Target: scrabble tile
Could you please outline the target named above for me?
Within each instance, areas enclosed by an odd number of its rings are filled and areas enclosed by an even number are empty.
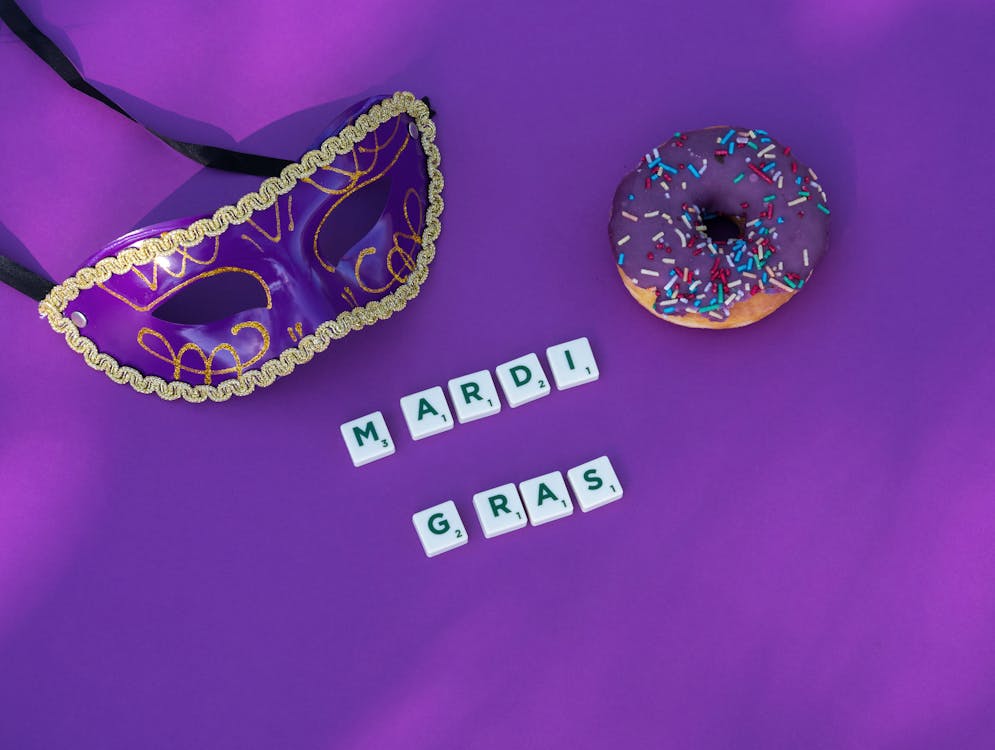
[[[548,379],[536,354],[531,353],[500,365],[496,369],[496,373],[509,406],[513,408],[545,396],[550,395],[551,389]]]
[[[619,499],[623,494],[621,485],[610,461],[607,456],[602,456],[593,460],[571,469],[567,472],[568,480],[579,505],[582,511],[586,512]]]
[[[377,411],[341,425],[340,430],[353,462],[356,467],[375,461],[395,453],[395,445],[392,439],[381,411]]]
[[[492,377],[488,369],[450,380],[447,385],[457,417],[461,424],[497,414],[502,409],[497,391]]]
[[[546,353],[557,389],[563,390],[591,382],[599,379],[599,371],[587,337],[583,337],[547,348]]]
[[[527,525],[526,512],[520,498],[516,487],[512,482],[493,489],[478,493],[473,496],[473,501],[485,538],[491,538],[505,533],[523,528]]]
[[[520,493],[532,526],[537,526],[572,514],[574,509],[572,502],[561,472],[557,471],[519,483]]]
[[[441,387],[436,386],[404,397],[400,399],[401,409],[413,439],[417,440],[446,431],[453,429],[454,425],[453,417],[444,393]]]
[[[432,557],[468,543],[467,532],[454,502],[447,501],[413,514],[412,519],[414,526],[427,556]]]

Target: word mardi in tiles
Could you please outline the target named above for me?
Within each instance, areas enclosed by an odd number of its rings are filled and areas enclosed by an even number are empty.
[[[575,509],[561,471],[553,472],[521,482],[517,487],[511,483],[475,494],[472,502],[485,538],[490,538],[523,528],[529,523],[534,527],[571,515]],[[455,503],[450,500],[413,514],[412,519],[415,529],[427,556],[432,557],[469,543],[468,535]],[[607,456],[602,456],[568,470],[567,479],[582,511],[587,512],[622,498],[622,487],[611,463]]]
[[[501,402],[493,379],[488,369],[448,380],[448,392],[460,424],[494,415],[501,411]],[[453,414],[442,387],[437,386],[400,398],[401,409],[413,440],[419,440],[454,428]],[[537,354],[531,353],[499,365],[495,371],[509,407],[514,408],[548,395],[552,390]],[[395,445],[381,411],[377,411],[341,425],[340,430],[353,462],[358,467],[395,453]],[[546,355],[557,389],[563,390],[591,382],[599,379],[599,370],[587,338],[583,337],[547,348]]]

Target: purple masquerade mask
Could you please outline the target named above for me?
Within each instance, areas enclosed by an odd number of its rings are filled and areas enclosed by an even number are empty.
[[[130,232],[93,255],[72,277],[54,286],[40,302],[39,312],[91,366],[143,393],[198,402],[245,395],[293,371],[338,338],[393,315],[415,297],[426,278],[440,228],[442,179],[429,106],[409,93],[399,92],[390,97],[369,99],[347,111],[319,138],[316,146],[233,205],[222,207],[212,214],[161,223]]]
[[[196,401],[244,395],[285,375],[347,333],[391,316],[415,296],[426,277],[439,231],[442,180],[427,105],[404,92],[368,107],[353,124],[327,137],[320,146],[232,206],[222,207],[211,216],[182,219],[136,230],[105,247],[42,301],[40,311],[90,365],[143,392]],[[235,306],[204,319],[204,299],[221,298]]]

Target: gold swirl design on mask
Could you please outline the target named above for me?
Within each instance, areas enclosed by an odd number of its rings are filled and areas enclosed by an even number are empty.
[[[242,267],[224,266],[204,272],[182,282],[154,299],[146,305],[138,305],[122,295],[102,284],[97,285],[106,292],[123,302],[137,312],[148,312],[166,299],[182,289],[200,280],[226,273],[243,273],[255,279],[263,289],[267,300],[266,309],[272,309],[272,296],[269,286],[259,273]]]
[[[147,327],[139,329],[137,342],[145,351],[160,360],[169,363],[174,369],[173,380],[179,380],[182,372],[204,375],[204,385],[211,385],[213,375],[221,375],[235,373],[237,378],[243,374],[244,369],[259,361],[269,349],[270,337],[268,330],[260,322],[248,321],[234,325],[231,329],[231,335],[236,336],[244,330],[251,329],[260,334],[262,340],[259,351],[250,359],[243,363],[236,349],[229,343],[217,344],[208,355],[197,343],[188,342],[176,350],[163,333]],[[230,368],[214,369],[214,360],[221,351],[230,355],[234,364]],[[182,359],[187,352],[194,352],[199,358],[202,364],[202,369],[183,364]],[[154,338],[164,346],[168,356],[149,347],[144,341],[147,336]]]
[[[239,238],[245,240],[251,244],[260,252],[265,252],[261,246],[253,239],[247,234],[243,233]]]
[[[352,157],[353,161],[353,170],[346,170],[331,164],[320,167],[322,171],[334,173],[349,178],[351,182],[362,176],[362,172],[359,166],[358,159],[358,154],[354,146],[348,155]],[[349,188],[338,189],[334,189],[318,183],[309,177],[302,181],[309,184],[324,193],[333,195],[342,193]]]
[[[348,302],[349,302],[353,309],[359,308],[359,304],[351,287],[346,286],[344,290],[341,294],[342,298]]]
[[[157,291],[159,284],[159,277],[160,271],[174,278],[182,278],[186,275],[188,262],[202,266],[208,266],[215,262],[219,253],[220,237],[215,237],[213,251],[209,257],[205,259],[195,257],[190,251],[194,248],[179,247],[176,252],[181,256],[180,268],[176,271],[171,270],[168,263],[151,262],[151,278],[139,269],[133,266],[130,270],[142,280],[151,291]],[[115,296],[120,296],[109,289],[102,283],[96,285]]]
[[[328,188],[312,180],[306,181],[326,194],[339,196],[334,203],[328,208],[315,230],[312,239],[312,247],[314,255],[323,268],[331,273],[335,273],[335,266],[328,263],[321,255],[318,245],[318,239],[325,224],[334,211],[351,195],[383,178],[392,169],[406,149],[411,139],[406,130],[402,141],[390,162],[384,166],[382,170],[376,172],[379,156],[394,140],[399,130],[400,119],[398,119],[392,132],[381,145],[377,130],[372,133],[374,144],[372,148],[359,146],[355,147],[352,153],[355,167],[355,171],[333,170],[348,177],[350,181],[346,187],[337,189]],[[369,164],[362,168],[359,167],[359,153],[371,154],[372,158]],[[362,179],[373,174],[369,179]]]
[[[342,188],[332,188],[309,178],[302,180],[324,193],[330,195],[341,195],[345,197],[379,178],[382,173],[367,182],[358,184],[362,178],[374,172],[378,163],[380,153],[386,149],[394,140],[400,128],[400,119],[396,119],[393,130],[383,143],[379,143],[379,129],[372,132],[374,144],[372,148],[363,146],[357,143],[347,155],[352,157],[353,168],[348,170],[335,166],[334,163],[320,167],[321,171],[330,172],[348,178],[349,184]],[[384,169],[384,173],[391,167],[407,146],[410,139],[405,130],[404,141],[400,146],[394,160]],[[370,154],[372,158],[369,164],[364,167],[360,167],[360,154]]]
[[[303,338],[303,330],[301,322],[297,322],[293,328],[288,326],[286,330],[291,338],[295,343],[300,339]]]
[[[81,354],[88,365],[106,374],[112,381],[128,385],[140,393],[155,394],[166,400],[184,399],[191,402],[220,401],[252,393],[256,388],[269,386],[279,377],[286,376],[330,346],[331,342],[400,312],[419,292],[435,256],[435,243],[441,231],[443,177],[439,169],[440,155],[435,142],[436,129],[426,104],[409,92],[398,92],[372,106],[352,124],[302,156],[301,160],[284,168],[279,176],[263,180],[258,190],[242,197],[236,204],[220,207],[212,216],[156,237],[150,237],[80,270],[53,288],[39,306],[39,311],[54,331],[63,335],[70,348]],[[246,362],[240,375],[217,384],[198,385],[146,375],[99,350],[94,341],[85,336],[64,312],[80,292],[153,261],[196,246],[207,237],[217,237],[233,225],[244,223],[256,212],[271,208],[278,198],[340,156],[350,154],[367,135],[399,115],[408,114],[417,127],[428,173],[428,199],[421,249],[406,282],[386,296],[337,315],[334,319],[324,322],[299,342],[252,370]]]
[[[271,234],[262,228],[257,222],[250,218],[246,222],[251,226],[261,235],[272,243],[275,244],[279,243],[282,238],[281,219],[281,214],[279,200],[274,203],[275,225],[275,233]],[[248,239],[247,235],[242,236]],[[292,228],[292,219],[291,221],[291,230]]]
[[[361,277],[361,266],[365,259],[376,254],[376,247],[369,247],[361,250],[354,265],[354,272],[357,283],[364,292],[378,294],[386,291],[396,284],[404,284],[409,273],[415,270],[415,263],[413,255],[417,255],[417,250],[421,245],[421,236],[423,213],[422,201],[416,190],[409,188],[404,196],[403,205],[403,214],[410,233],[394,232],[392,236],[393,245],[387,252],[385,262],[387,271],[392,278],[384,286],[377,288],[367,287]],[[417,225],[412,220],[409,209],[409,201],[412,197],[417,205]],[[411,243],[410,252],[399,245],[401,238]],[[399,256],[402,267],[400,272],[395,269],[395,260]]]

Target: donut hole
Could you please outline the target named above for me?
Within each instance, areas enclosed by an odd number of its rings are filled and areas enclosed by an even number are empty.
[[[744,218],[737,216],[732,216],[718,212],[706,210],[702,212],[701,223],[705,228],[703,232],[709,239],[718,244],[722,244],[732,239],[738,239],[743,237]]]

